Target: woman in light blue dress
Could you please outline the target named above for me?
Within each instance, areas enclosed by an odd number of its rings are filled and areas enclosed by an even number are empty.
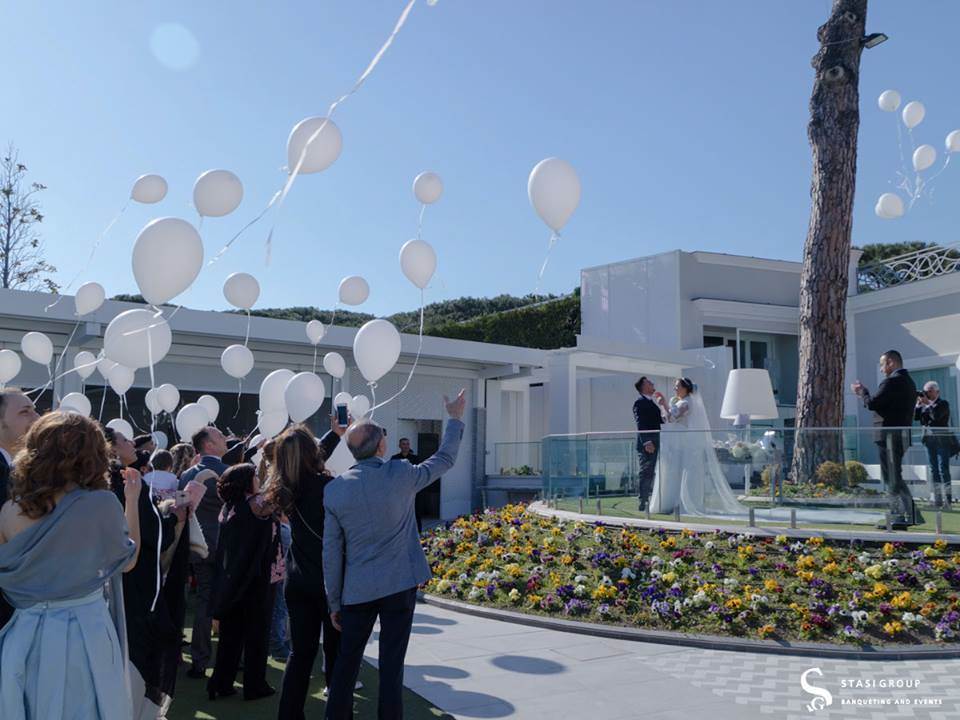
[[[77,414],[53,412],[37,421],[27,435],[24,449],[16,456],[9,500],[0,511],[0,589],[15,609],[12,620],[0,631],[0,718],[7,720],[128,720],[132,709],[128,682],[120,573],[136,564],[138,527],[129,528],[122,507],[107,487],[108,458],[104,435],[92,421]],[[127,492],[135,499],[140,491],[140,475],[133,470],[127,479]]]

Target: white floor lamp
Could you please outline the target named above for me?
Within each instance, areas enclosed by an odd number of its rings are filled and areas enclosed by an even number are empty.
[[[736,369],[730,371],[725,390],[720,416],[734,421],[734,427],[746,428],[746,438],[749,443],[750,421],[765,419],[777,419],[779,415],[769,374],[766,369]],[[746,469],[745,484],[745,492],[749,492],[752,464]]]

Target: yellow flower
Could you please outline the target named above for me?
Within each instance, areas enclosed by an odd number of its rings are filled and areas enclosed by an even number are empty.
[[[818,546],[822,545],[824,541],[824,537],[815,536],[807,539],[806,543],[811,545]]]
[[[797,576],[801,579],[806,582],[811,582],[814,578],[814,573],[811,571],[807,571],[797,570]]]
[[[865,569],[865,574],[869,577],[875,580],[880,578],[883,574],[883,567],[879,564],[875,564]]]
[[[522,569],[519,564],[512,563],[505,566],[504,569],[507,575],[514,578],[519,577],[524,574]]]
[[[937,550],[933,548],[928,546],[929,547],[924,548],[923,552],[926,557],[932,557],[938,554]]]
[[[822,571],[827,574],[834,575],[839,573],[839,567],[836,562],[830,562],[823,567]]]
[[[884,624],[883,628],[886,633],[891,636],[895,635],[903,630],[903,626],[900,621],[894,620],[895,621],[888,622]]]
[[[796,564],[798,568],[802,570],[816,567],[816,559],[809,555],[802,555],[797,559]]]
[[[895,547],[892,543],[888,542],[883,545],[882,552],[883,550],[884,555],[888,556],[892,556],[895,552]]]
[[[774,591],[778,588],[778,584],[776,580],[770,579],[764,580],[764,587],[766,591],[770,592]]]
[[[592,596],[595,600],[606,600],[616,598],[616,589],[612,586],[600,585],[593,591]]]
[[[758,634],[761,638],[765,638],[767,635],[771,634],[775,631],[775,627],[771,624],[767,624],[758,629]]]
[[[520,592],[515,588],[510,591],[508,595],[509,600],[515,603],[519,601],[521,597]]]
[[[542,599],[541,595],[532,594],[527,596],[528,603],[532,606],[538,606]]]
[[[742,606],[742,602],[740,598],[734,597],[726,601],[725,606],[731,609],[738,609]]]
[[[885,597],[889,590],[885,584],[879,582],[874,584],[873,595],[880,598]]]
[[[677,575],[674,571],[670,571],[663,574],[661,579],[666,583],[673,583],[676,579]]]
[[[487,558],[482,561],[480,565],[481,571],[487,571],[493,569],[495,562],[492,558]]]
[[[778,544],[782,544],[786,543],[788,539],[786,535],[781,534],[781,535],[776,535],[775,540]]]
[[[614,561],[614,566],[621,568],[625,567],[630,563],[625,556],[618,556]]]
[[[551,531],[551,535],[554,537],[559,537],[563,534],[561,529],[557,527],[553,527]]]
[[[478,560],[477,556],[475,554],[467,557],[464,561],[464,565],[468,568],[472,567]]]
[[[895,608],[902,609],[910,609],[913,604],[911,593],[908,590],[900,593],[891,599],[891,603]]]
[[[949,563],[942,558],[936,558],[932,563],[934,567],[938,570],[944,570],[948,567]]]
[[[562,565],[570,565],[574,562],[574,558],[568,554],[564,554],[559,560]]]
[[[603,536],[605,533],[605,527],[603,526],[599,526],[594,528],[594,535],[599,536]]]
[[[641,545],[639,549],[641,554],[642,553],[648,553],[651,549],[651,545],[645,543]],[[956,557],[960,558],[960,554],[959,553]],[[960,562],[957,563],[960,564]]]
[[[673,549],[676,545],[676,540],[674,536],[671,536],[666,539],[660,542],[660,547],[664,549]]]
[[[946,548],[948,544],[944,539],[940,538],[934,542],[934,547],[938,549],[938,550],[942,550]]]

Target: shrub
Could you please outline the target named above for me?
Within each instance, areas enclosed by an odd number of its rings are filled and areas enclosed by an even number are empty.
[[[843,487],[846,471],[844,465],[830,461],[825,461],[816,469],[816,477],[817,481],[833,489],[839,489]]]
[[[869,480],[867,471],[864,465],[858,461],[850,460],[845,463],[847,478],[847,482],[850,487],[855,487]]]

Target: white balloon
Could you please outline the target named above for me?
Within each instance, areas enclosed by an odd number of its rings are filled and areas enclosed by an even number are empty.
[[[310,117],[301,121],[292,130],[287,140],[288,172],[293,172],[297,165],[305,147],[315,133],[323,126],[323,130],[310,144],[299,172],[305,174],[320,172],[332,165],[340,155],[342,147],[342,134],[334,122],[323,117]]]
[[[880,109],[886,112],[894,112],[899,108],[901,100],[900,94],[895,90],[886,90],[880,94],[878,101],[878,105]]]
[[[408,240],[402,247],[399,256],[402,273],[417,287],[423,290],[428,285],[435,271],[437,263],[436,253],[430,244],[420,239]]]
[[[323,366],[326,372],[335,378],[339,379],[343,377],[346,367],[345,361],[339,353],[335,352],[329,352],[323,358]]]
[[[175,423],[177,432],[181,438],[186,442],[190,441],[195,433],[209,424],[210,420],[205,408],[197,403],[188,403],[181,408],[177,414]]]
[[[559,232],[569,219],[579,204],[581,192],[581,186],[575,170],[568,162],[558,158],[547,158],[536,165],[530,173],[528,181],[528,196],[531,204],[542,220],[555,232]]]
[[[157,430],[152,432],[151,435],[155,444],[158,449],[166,449],[169,443],[168,438],[165,432]]]
[[[162,176],[155,174],[145,174],[136,179],[131,192],[131,198],[138,202],[146,204],[151,204],[159,202],[166,196],[168,187],[166,181]]]
[[[76,313],[79,316],[83,316],[93,312],[101,307],[105,299],[105,291],[102,285],[96,282],[90,282],[82,284],[78,289],[74,297]]]
[[[204,394],[198,398],[197,403],[205,409],[209,418],[209,422],[215,422],[219,414],[220,405],[216,398],[208,394]]]
[[[888,219],[894,219],[902,216],[904,212],[903,200],[897,195],[893,193],[885,193],[880,196],[877,204],[876,211],[881,218]]]
[[[108,381],[112,389],[119,395],[123,395],[132,387],[135,377],[135,371],[132,369],[123,365],[117,364],[110,371]]]
[[[91,412],[91,404],[89,399],[84,395],[78,392],[72,392],[63,397],[59,406],[60,411],[77,413],[83,416],[90,416]]]
[[[443,191],[443,186],[441,178],[435,172],[423,172],[415,178],[413,186],[414,193],[418,201],[425,204],[431,204],[437,201],[440,197]]]
[[[232,273],[226,280],[223,287],[223,293],[228,302],[235,307],[248,310],[252,308],[259,297],[260,287],[256,278],[249,273]]]
[[[261,383],[259,394],[259,404],[260,410],[265,412],[280,411],[287,411],[285,403],[284,392],[287,384],[294,374],[290,369],[278,369],[268,374]]]
[[[53,354],[53,345],[49,338],[45,335],[39,332],[29,332],[24,335],[21,341],[21,350],[26,357],[34,362],[44,365],[48,365],[51,361]]]
[[[343,279],[340,284],[338,289],[338,293],[340,301],[347,305],[355,306],[361,304],[367,300],[370,290],[368,283],[362,276],[348,276]]]
[[[243,185],[239,178],[230,170],[209,170],[201,174],[195,182],[193,190],[193,199],[194,205],[200,215],[210,217],[222,217],[234,211],[242,201],[243,195]]]
[[[105,381],[108,381],[110,372],[118,363],[103,356],[98,359],[96,368]]]
[[[20,371],[22,364],[20,357],[15,351],[8,349],[4,349],[0,351],[0,384],[4,384],[12,380]]]
[[[146,302],[153,305],[159,305],[172,299],[190,287],[200,271],[203,263],[204,251],[201,237],[193,225],[181,218],[165,217],[152,220],[142,229],[135,242],[132,258],[132,266],[136,281]]]
[[[133,440],[134,436],[133,429],[129,422],[121,418],[110,420],[106,425],[106,427],[121,435],[128,440]]]
[[[350,416],[357,420],[361,419],[369,412],[371,405],[370,400],[364,395],[359,395],[352,397],[348,405],[348,409]]]
[[[376,382],[391,370],[398,360],[401,349],[401,337],[394,325],[384,319],[375,319],[364,324],[356,334],[353,345],[354,358],[361,373],[368,382]]]
[[[254,357],[251,351],[243,345],[237,344],[226,347],[221,356],[221,365],[226,373],[232,377],[240,379],[246,376],[252,369],[254,365]]]
[[[905,125],[911,129],[921,123],[925,116],[925,107],[920,101],[913,101],[904,106],[902,113],[902,118]]]
[[[152,388],[145,393],[145,404],[152,416],[153,415],[159,415],[163,410],[160,400],[158,388]]]
[[[303,422],[317,412],[325,399],[325,387],[320,377],[311,372],[302,372],[293,376],[286,385],[284,395],[286,408],[291,420],[296,423]]]
[[[157,389],[158,397],[162,410],[168,413],[172,413],[176,408],[180,401],[180,394],[178,389],[173,385],[169,383],[161,384]]]
[[[265,439],[263,435],[258,433],[251,438],[248,443],[247,448],[254,448],[258,446],[260,442]]]
[[[97,368],[98,360],[90,351],[80,351],[75,356],[73,365],[75,370],[82,380],[87,380]]]
[[[936,159],[936,151],[934,147],[928,144],[925,144],[918,147],[914,152],[912,160],[914,168],[917,172],[925,170],[932,166]]]
[[[347,446],[347,442],[341,442],[337,444],[332,455],[324,461],[325,468],[336,476],[341,474],[356,464],[356,460],[351,453]]]
[[[111,360],[134,369],[155,365],[163,359],[169,351],[172,343],[172,332],[166,319],[144,309],[132,309],[119,314],[109,324],[104,335],[104,355]]]
[[[947,135],[945,141],[945,145],[948,152],[952,153],[960,151],[960,130],[954,130]]]
[[[334,407],[342,405],[348,407],[353,397],[347,392],[340,392],[335,396],[334,401]]]
[[[318,320],[311,320],[306,325],[305,331],[308,339],[312,345],[318,345],[321,340],[324,336],[326,332],[324,325]]]
[[[275,411],[261,411],[259,419],[258,426],[263,436],[267,438],[271,438],[280,433],[287,426],[288,416],[286,410],[277,410]]]

